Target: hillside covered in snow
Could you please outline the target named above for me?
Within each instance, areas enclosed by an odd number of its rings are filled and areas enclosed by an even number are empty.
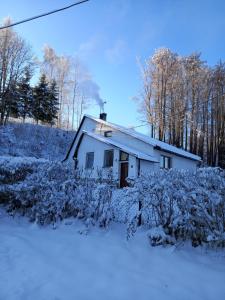
[[[60,161],[64,159],[70,145],[75,134],[75,132],[67,131],[57,128],[31,124],[27,123],[23,124],[19,123],[12,123],[5,126],[0,126],[0,156],[25,156],[29,157],[42,158],[52,160],[56,160]]]

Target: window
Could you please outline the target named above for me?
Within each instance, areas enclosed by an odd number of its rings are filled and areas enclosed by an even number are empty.
[[[86,169],[90,169],[93,168],[94,158],[94,152],[87,152],[86,155],[86,163],[85,167]]]
[[[105,131],[104,134],[105,137],[112,137],[112,131]]]
[[[171,167],[171,158],[166,156],[163,156],[163,154],[160,158],[160,166],[161,168],[170,169]]]
[[[129,159],[129,154],[125,152],[121,151],[120,152],[120,161],[128,161]]]
[[[104,153],[104,167],[112,167],[113,165],[113,161],[114,151],[112,150],[105,150]]]

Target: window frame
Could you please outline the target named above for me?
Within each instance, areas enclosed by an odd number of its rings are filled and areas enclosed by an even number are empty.
[[[168,170],[172,168],[172,157],[164,155],[161,155],[160,158],[160,167],[161,169],[165,169]],[[168,167],[166,167],[166,162],[167,160]],[[161,159],[162,161],[163,167],[161,164]]]
[[[128,153],[124,151],[120,150],[120,162],[128,162],[129,160],[129,153]],[[127,159],[122,159],[122,154],[126,154],[127,155]]]
[[[89,170],[87,169],[93,169],[94,163],[94,152],[92,151],[90,152],[86,152],[86,156],[85,167],[85,169]],[[89,167],[88,164],[88,157],[90,154],[93,155],[92,162],[92,166]]]
[[[114,157],[114,149],[106,149],[108,150],[104,150],[104,157],[103,166],[104,168],[108,168],[113,167]],[[112,164],[111,165],[107,165],[106,162],[107,161],[106,157],[107,153],[112,153]]]

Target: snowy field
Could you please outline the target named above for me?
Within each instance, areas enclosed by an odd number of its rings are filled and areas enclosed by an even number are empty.
[[[12,219],[0,211],[0,300],[59,300],[116,299],[138,299],[197,300],[204,299],[221,300],[225,299],[225,253],[221,251],[207,251],[200,248],[170,248],[150,247],[144,232],[138,232],[133,239],[126,241],[123,227],[115,226],[108,230],[94,229],[87,235],[77,233],[83,226],[77,221],[71,224],[61,224],[55,231],[50,227],[40,228],[33,224],[27,223],[25,219],[19,218]]]

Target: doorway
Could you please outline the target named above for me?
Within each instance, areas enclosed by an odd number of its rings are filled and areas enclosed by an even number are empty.
[[[128,184],[126,180],[126,179],[128,176],[128,162],[121,162],[120,165],[120,188],[122,188],[128,186]]]

